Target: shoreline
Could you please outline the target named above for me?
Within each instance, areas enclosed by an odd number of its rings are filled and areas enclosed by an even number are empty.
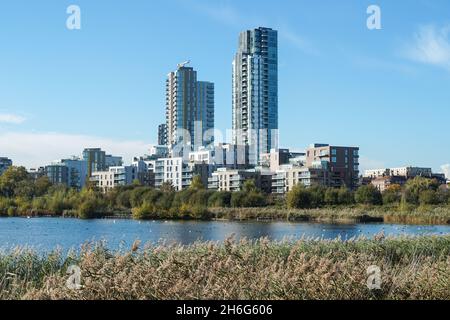
[[[170,217],[163,214],[146,219],[140,219],[141,221],[152,220],[160,221],[164,220],[171,221],[214,221],[237,222],[251,221],[260,222],[300,222],[339,224],[368,223],[400,224],[409,225],[450,225],[450,209],[446,207],[436,207],[423,211],[416,209],[410,212],[401,212],[384,208],[332,208],[310,209],[290,209],[265,207],[263,208],[208,208],[210,215],[208,218],[196,218],[188,216],[182,217]],[[134,219],[131,211],[128,213],[122,212],[117,214],[109,213],[103,216],[99,214],[95,217],[87,220],[105,219],[114,220],[134,220],[139,221],[139,219]],[[81,219],[71,214],[56,215],[50,214],[34,214],[28,216],[24,215],[14,217],[21,218],[68,218]],[[0,218],[7,218],[10,216],[0,216]]]

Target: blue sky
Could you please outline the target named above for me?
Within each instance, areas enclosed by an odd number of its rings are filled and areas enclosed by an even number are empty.
[[[365,0],[280,1],[264,0],[151,0],[108,1],[104,0],[44,0],[40,1],[6,0],[0,3],[0,156],[10,156],[18,165],[37,166],[58,158],[80,153],[84,146],[100,146],[111,152],[129,157],[145,153],[148,145],[156,142],[158,124],[164,122],[165,76],[180,62],[190,59],[200,79],[216,82],[216,128],[223,130],[231,128],[231,64],[240,30],[265,25],[279,30],[279,126],[282,146],[300,150],[314,142],[360,146],[362,168],[411,165],[430,166],[437,171],[450,162],[450,2],[446,0],[399,0],[395,1]],[[81,7],[81,30],[71,31],[66,28],[66,9],[71,3]],[[381,7],[382,30],[368,30],[366,9],[371,3]]]

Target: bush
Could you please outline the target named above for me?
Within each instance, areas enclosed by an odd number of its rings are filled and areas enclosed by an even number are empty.
[[[134,219],[138,220],[153,219],[157,217],[157,212],[155,207],[153,203],[149,203],[145,201],[140,207],[134,208],[132,210],[132,215]]]

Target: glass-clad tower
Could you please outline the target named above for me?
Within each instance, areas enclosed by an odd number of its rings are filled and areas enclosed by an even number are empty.
[[[202,81],[197,81],[197,72],[192,68],[183,64],[178,66],[177,70],[169,74],[166,83],[166,124],[165,128],[167,137],[166,144],[172,147],[179,144],[190,145],[192,149],[209,145],[214,139],[212,133],[214,129],[214,83]]]
[[[244,31],[239,35],[239,46],[233,62],[233,79],[232,94],[233,122],[233,142],[238,145],[249,145],[249,164],[258,165],[260,158],[260,154],[269,153],[272,148],[278,149],[278,39],[276,30],[261,27],[256,29]]]

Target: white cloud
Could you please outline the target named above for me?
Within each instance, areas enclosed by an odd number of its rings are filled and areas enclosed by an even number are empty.
[[[450,71],[450,25],[445,26],[440,28],[434,25],[427,25],[425,26],[421,26],[414,36],[414,43],[407,48],[406,55],[411,60],[444,68]]]
[[[18,115],[5,113],[0,113],[0,123],[13,124],[20,124],[26,121],[27,120],[23,117]]]
[[[445,164],[441,166],[441,168],[444,174],[446,175],[447,179],[450,179],[450,164]]]
[[[28,168],[42,166],[63,158],[67,158],[73,155],[80,155],[84,148],[95,147],[103,148],[107,153],[125,157],[124,162],[129,163],[133,157],[143,155],[148,152],[150,145],[140,141],[113,140],[99,137],[95,137],[83,135],[76,135],[53,133],[25,133],[7,132],[5,133],[0,133],[0,152],[2,156],[6,156],[12,159],[15,165],[21,165]]]

